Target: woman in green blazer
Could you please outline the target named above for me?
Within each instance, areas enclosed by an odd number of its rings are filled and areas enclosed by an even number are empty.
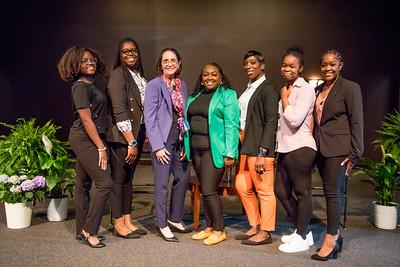
[[[239,127],[239,106],[235,90],[229,89],[230,85],[219,65],[215,63],[209,63],[204,66],[196,84],[195,91],[189,98],[187,103],[186,120],[190,127],[190,131],[186,132],[185,139],[185,149],[189,161],[192,158],[195,171],[199,179],[201,188],[203,202],[203,206],[206,222],[206,229],[193,235],[191,239],[200,240],[204,240],[203,243],[207,245],[216,244],[226,239],[226,234],[223,230],[224,228],[222,206],[220,198],[217,192],[217,187],[224,173],[225,166],[231,166],[238,157]]]

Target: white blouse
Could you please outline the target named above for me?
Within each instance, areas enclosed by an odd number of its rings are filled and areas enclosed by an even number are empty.
[[[266,79],[265,75],[262,75],[260,78],[252,83],[249,82],[246,89],[241,95],[239,98],[240,114],[240,129],[244,130],[245,128],[247,112],[248,105],[250,100],[252,96],[256,90]]]

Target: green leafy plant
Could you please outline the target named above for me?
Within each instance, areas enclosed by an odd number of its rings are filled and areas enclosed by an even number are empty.
[[[373,141],[376,149],[380,149],[382,155],[380,161],[375,161],[367,157],[362,158],[360,167],[357,167],[356,175],[362,173],[366,174],[370,177],[370,181],[374,184],[377,198],[377,204],[387,206],[393,201],[395,192],[400,188],[400,113],[396,111],[394,114],[389,114],[385,117],[386,121],[383,121],[380,128],[377,132],[379,135],[377,139]]]
[[[56,198],[62,197],[68,194],[73,197],[75,169],[69,167],[74,161],[68,152],[69,147],[67,142],[63,142],[56,138],[56,132],[60,127],[49,121],[42,126],[36,126],[36,119],[27,120],[23,119],[18,119],[15,125],[0,123],[2,125],[10,129],[9,135],[4,135],[0,136],[0,172],[10,176],[15,175],[21,175],[34,176],[41,175],[46,178],[47,192],[47,196]]]
[[[386,151],[390,151],[393,146],[399,146],[400,142],[400,114],[398,111],[394,111],[394,115],[389,113],[385,116],[386,121],[383,121],[381,125],[380,130],[377,130],[378,135],[379,134],[378,138],[374,141],[373,140],[373,144],[378,145],[376,146],[382,145]]]

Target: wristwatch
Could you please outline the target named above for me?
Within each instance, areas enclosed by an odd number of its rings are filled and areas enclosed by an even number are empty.
[[[258,156],[261,157],[266,157],[268,154],[268,150],[264,148],[262,148],[260,147],[258,152]]]
[[[128,148],[133,148],[137,146],[137,140],[133,140],[133,141],[128,142]]]

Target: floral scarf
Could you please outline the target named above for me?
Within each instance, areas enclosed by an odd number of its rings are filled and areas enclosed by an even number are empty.
[[[172,80],[170,80],[163,75],[162,77],[164,80],[166,84],[171,96],[173,109],[174,109],[178,116],[177,123],[177,127],[179,131],[179,140],[181,141],[183,140],[183,136],[186,130],[184,122],[184,112],[183,101],[184,103],[183,97],[181,91],[181,80],[177,78],[174,79],[175,83],[174,87],[172,84]]]

